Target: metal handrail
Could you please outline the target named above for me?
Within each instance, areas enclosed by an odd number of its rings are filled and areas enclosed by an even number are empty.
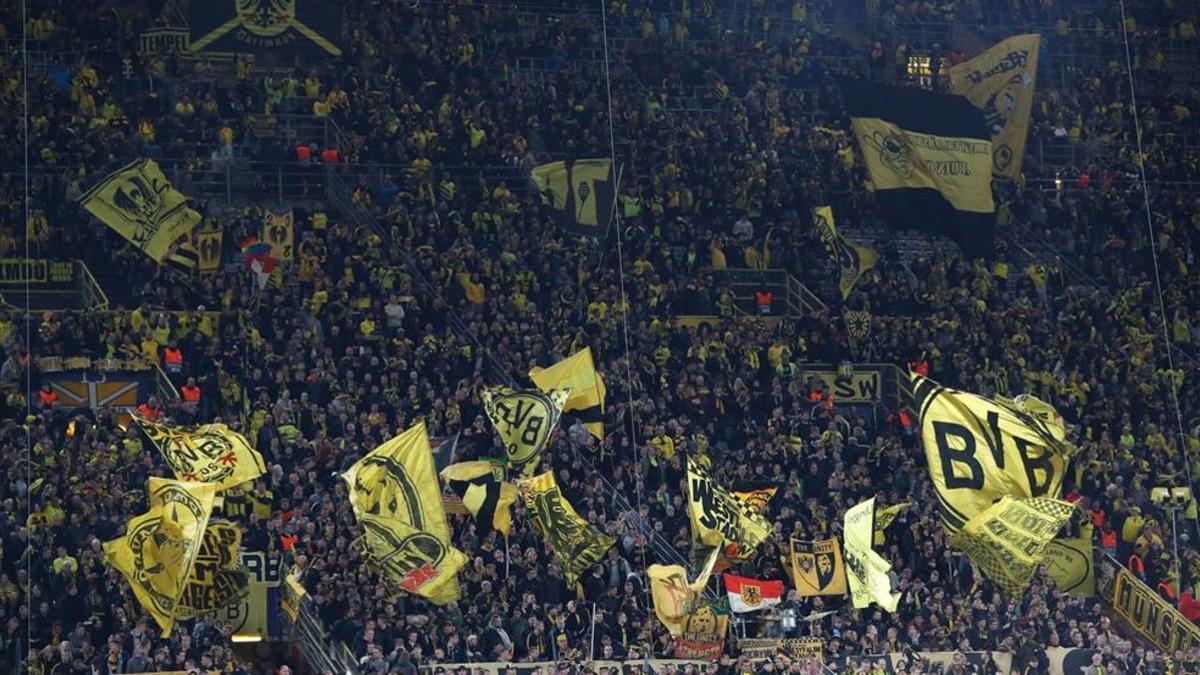
[[[74,262],[79,275],[81,295],[85,301],[86,309],[93,311],[107,311],[109,307],[108,297],[87,266],[82,260],[75,259]]]

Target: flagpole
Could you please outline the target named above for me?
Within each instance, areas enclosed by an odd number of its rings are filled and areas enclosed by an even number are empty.
[[[596,604],[594,601],[591,616],[591,633],[589,649],[589,660],[594,661],[594,655],[595,623],[595,618]]]

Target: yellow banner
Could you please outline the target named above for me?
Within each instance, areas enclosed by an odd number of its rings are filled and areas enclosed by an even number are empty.
[[[190,233],[201,221],[201,215],[187,206],[187,197],[173,188],[153,160],[139,159],[108,176],[82,196],[79,201],[84,208],[157,262],[162,263],[176,241]]]
[[[546,540],[563,570],[568,586],[573,587],[580,574],[600,561],[607,550],[615,543],[615,539],[593,527],[577,513],[570,503],[563,497],[552,472],[546,472],[537,476],[518,481],[517,489],[535,527]]]
[[[893,613],[900,599],[900,593],[892,593],[889,573],[892,565],[872,549],[874,526],[875,497],[872,497],[846,511],[844,518],[844,535],[846,550],[846,567],[853,608],[865,608],[874,603]]]
[[[1015,179],[1020,175],[1030,121],[1038,63],[1040,35],[1027,34],[1010,37],[998,43],[975,58],[949,68],[948,72],[952,91],[965,97],[984,112],[985,121],[992,132],[993,173]]]
[[[460,499],[463,505],[478,522],[480,537],[494,529],[508,537],[511,525],[511,507],[517,496],[516,487],[502,480],[503,469],[497,465],[484,461],[473,461],[453,464],[445,468],[440,475],[447,485]]]
[[[242,539],[242,532],[236,524],[222,520],[210,521],[205,530],[195,564],[177,608],[176,619],[186,619],[211,615],[241,601],[247,593],[248,585],[247,573],[239,564],[239,551]]]
[[[951,539],[951,544],[968,555],[984,574],[995,582],[1005,594],[1018,598],[1028,586],[1037,568],[1045,559],[1044,550],[1070,518],[1075,507],[1068,502],[1046,498],[1016,499],[1006,496],[991,507],[971,518]]]
[[[219,423],[196,426],[172,426],[148,421],[135,415],[135,419],[161,453],[176,475],[183,480],[217,484],[220,489],[226,489],[254,479],[265,473],[265,466],[261,454],[251,447],[244,436]]]
[[[844,403],[875,403],[883,400],[883,382],[882,371],[878,369],[868,370],[855,370],[847,374],[831,369],[810,369],[801,365],[801,377],[812,376],[822,381],[826,393],[832,396],[835,402]]]
[[[749,506],[759,513],[766,514],[768,511],[770,501],[776,493],[778,489],[777,487],[765,487],[742,491],[738,490],[736,487],[732,490],[732,494],[741,501]]]
[[[1169,602],[1137,578],[1110,556],[1105,555],[1099,560],[1096,579],[1098,597],[1143,638],[1165,652],[1172,653],[1200,648],[1200,627],[1190,621]]]
[[[498,387],[485,390],[482,395],[484,410],[500,437],[505,447],[509,468],[522,477],[528,477],[537,471],[543,450],[559,421],[563,406],[570,393],[566,390],[556,390],[546,393],[534,390],[520,390],[507,387]]]
[[[1061,428],[1019,408],[973,394],[942,387],[931,380],[913,374],[913,390],[921,421],[921,431],[927,462],[944,523],[952,533],[968,520],[992,506],[994,501],[1005,496],[1022,498],[1058,496],[1073,447],[1063,441]]]
[[[853,243],[837,231],[831,206],[819,206],[812,209],[813,224],[827,250],[839,269],[839,280],[838,285],[843,299],[847,298],[860,277],[878,262],[878,254],[874,249]]]
[[[444,604],[458,598],[457,571],[468,559],[451,545],[438,479],[433,466],[433,458],[424,422],[418,422],[409,429],[371,451],[341,475],[348,485],[351,504],[366,532],[366,541],[378,569],[394,579],[406,590],[425,597],[435,604]]]
[[[294,214],[292,210],[281,212],[265,212],[264,217],[261,240],[271,246],[270,256],[284,263],[290,263],[294,257]]]
[[[570,394],[562,408],[563,412],[574,412],[584,423],[589,432],[598,439],[603,440],[604,436],[602,419],[605,405],[606,387],[600,375],[595,369],[591,348],[587,347],[567,358],[547,368],[535,367],[528,373],[531,379],[541,391],[549,393],[557,389],[569,390]]]
[[[837,539],[806,541],[792,539],[790,544],[791,548],[791,562],[793,582],[800,596],[841,596],[847,592],[846,572],[840,545]]]
[[[770,523],[750,506],[735,497],[727,490],[716,483],[708,472],[701,467],[691,456],[687,458],[688,510],[691,522],[693,538],[704,545],[723,547],[725,543],[736,544],[741,551],[751,552],[771,533]]]
[[[673,637],[682,635],[687,617],[693,610],[712,574],[717,560],[719,551],[715,548],[710,554],[704,567],[695,582],[687,582],[687,570],[679,565],[650,565],[647,570],[656,615]]]
[[[1074,597],[1095,597],[1094,553],[1092,541],[1083,537],[1075,539],[1056,539],[1048,544],[1044,551],[1044,564],[1050,577],[1054,579],[1059,589]]]
[[[196,248],[198,256],[198,270],[202,273],[214,272],[219,270],[222,258],[223,230],[196,232]]]
[[[213,506],[217,485],[180,481],[151,477],[148,484],[149,512],[129,520],[124,537],[104,543],[105,554],[114,567],[125,576],[143,608],[153,616],[167,638],[171,633],[181,596],[194,567]]]
[[[870,176],[876,190],[908,188],[924,188],[936,190],[958,211],[993,214],[995,208],[992,192],[986,185],[981,189],[979,176],[991,176],[991,142],[967,137],[947,137],[905,130],[895,124],[877,118],[851,117],[852,128],[861,145]]]

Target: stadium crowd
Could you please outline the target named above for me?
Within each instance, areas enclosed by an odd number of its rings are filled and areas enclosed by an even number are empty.
[[[1102,673],[1196,672],[1198,654],[1158,654],[1122,638],[1095,600],[1068,597],[1041,575],[1023,598],[1006,598],[949,547],[938,520],[914,420],[887,399],[875,407],[842,404],[797,372],[801,363],[918,363],[940,382],[980,393],[1033,393],[1058,407],[1081,449],[1063,492],[1088,514],[1076,527],[1166,595],[1196,597],[1200,574],[1195,506],[1181,514],[1176,561],[1170,514],[1148,499],[1151,487],[1188,482],[1200,467],[1196,367],[1200,314],[1195,266],[1200,202],[1171,183],[1196,179],[1195,90],[1165,87],[1164,35],[1196,45],[1192,15],[1168,2],[1130,2],[1137,82],[1140,130],[1133,125],[1123,60],[1062,69],[1060,86],[1040,84],[1023,188],[1001,186],[1001,232],[1028,232],[1055,243],[1061,259],[1033,259],[1016,238],[999,242],[993,261],[967,261],[931,248],[904,261],[892,235],[870,241],[884,256],[847,302],[872,314],[867,337],[849,337],[824,249],[809,224],[809,208],[831,202],[849,234],[883,231],[829,74],[844,70],[890,81],[909,79],[906,54],[931,49],[953,62],[957,45],[907,44],[899,31],[867,50],[828,30],[839,3],[761,1],[736,14],[713,2],[613,1],[606,16],[563,10],[563,21],[537,22],[495,3],[348,3],[344,59],[286,73],[138,56],[133,47],[146,19],[111,11],[119,4],[33,1],[25,30],[47,52],[73,54],[70,64],[30,72],[27,137],[16,14],[4,6],[0,107],[2,136],[29,140],[29,218],[20,143],[0,143],[0,255],[69,258],[94,247],[130,271],[136,297],[120,311],[4,317],[4,422],[0,432],[0,671],[119,673],[194,669],[257,672],[228,646],[228,626],[197,620],[164,640],[99,548],[145,507],[145,479],[170,474],[155,450],[112,411],[72,410],[22,389],[41,356],[162,357],[165,348],[182,350],[176,385],[200,387],[199,404],[145,403],[176,422],[221,420],[247,433],[270,470],[225,510],[244,526],[245,546],[297,562],[331,640],[347,644],[365,673],[405,673],[439,662],[670,658],[674,647],[649,606],[644,567],[660,561],[642,526],[686,556],[690,540],[681,479],[685,456],[708,455],[721,482],[754,481],[781,486],[769,509],[775,533],[738,572],[759,579],[787,579],[779,561],[789,539],[837,536],[845,508],[867,497],[916,504],[890,528],[884,550],[902,597],[898,611],[852,610],[844,599],[795,598],[747,625],[747,635],[824,637],[827,657],[911,651],[1012,651],[1017,673],[1047,673],[1046,646],[1096,649]],[[479,537],[469,518],[453,517],[454,542],[468,555],[459,602],[435,608],[391,587],[362,564],[341,471],[374,446],[422,418],[434,437],[460,433],[459,459],[493,455],[496,441],[478,398],[483,387],[555,360],[590,345],[608,385],[606,438],[598,443],[569,418],[545,454],[571,504],[618,543],[574,593],[518,504],[510,538]],[[243,113],[278,111],[334,120],[354,209],[342,212],[319,198],[297,201],[297,259],[282,288],[259,290],[239,259],[236,243],[259,231],[264,203],[233,206],[197,200],[207,222],[226,231],[223,269],[185,281],[154,265],[101,226],[92,227],[74,199],[105,172],[136,156],[156,157],[185,194],[193,177],[239,157],[294,162],[301,138],[258,139]],[[615,153],[623,163],[620,246],[568,236],[525,184],[525,171],[545,160]],[[1118,45],[1120,17],[1083,2],[901,3],[884,10],[884,26],[927,20],[1045,27],[1046,66],[1078,39]],[[748,319],[722,269],[783,267],[831,304],[776,321]],[[1033,147],[1065,138],[1087,162],[1042,161]],[[781,611],[803,616],[829,608],[832,617],[784,628]],[[727,672],[757,672],[730,642]],[[615,37],[610,70],[598,58],[605,29]],[[701,326],[676,325],[676,315],[717,316]],[[1149,209],[1142,202],[1139,155],[1151,184]],[[522,74],[510,66],[525,57],[540,65]],[[506,167],[482,181],[479,168]],[[799,670],[780,656],[771,668]]]

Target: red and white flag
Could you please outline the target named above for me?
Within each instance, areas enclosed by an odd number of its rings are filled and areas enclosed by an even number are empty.
[[[781,602],[784,588],[782,581],[761,581],[724,573],[723,578],[732,611],[738,613],[756,611],[777,605]]]

